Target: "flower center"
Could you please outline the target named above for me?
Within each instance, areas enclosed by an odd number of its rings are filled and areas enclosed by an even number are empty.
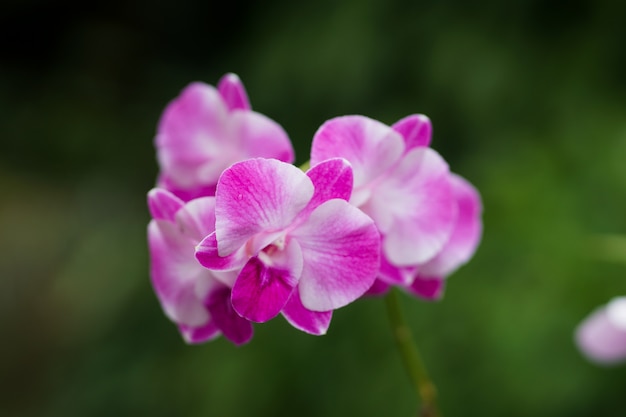
[[[284,249],[287,243],[286,236],[281,236],[265,247],[258,253],[258,258],[266,265],[271,267],[274,263],[273,258],[280,255]]]

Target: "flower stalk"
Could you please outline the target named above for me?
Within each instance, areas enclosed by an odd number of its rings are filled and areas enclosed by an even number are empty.
[[[397,289],[391,289],[385,299],[388,312],[389,321],[391,326],[394,338],[406,370],[417,395],[421,399],[420,417],[441,417],[437,403],[437,398],[436,388],[429,376],[411,332],[410,328],[407,324],[402,311]]]

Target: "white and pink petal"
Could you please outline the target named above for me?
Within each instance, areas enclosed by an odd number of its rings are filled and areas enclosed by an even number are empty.
[[[194,327],[205,324],[208,319],[208,314],[196,293],[196,286],[199,280],[212,280],[211,273],[196,262],[193,256],[193,242],[180,233],[176,225],[170,222],[159,220],[152,220],[148,227],[148,239],[151,262],[151,278],[154,289],[161,304],[167,316],[174,322]]]
[[[162,171],[170,182],[180,188],[187,189],[205,185],[215,184],[222,169],[216,161],[220,156],[224,140],[228,117],[228,110],[221,96],[213,86],[197,82],[191,84],[183,90],[181,94],[168,105],[164,111],[160,121],[155,142],[157,150],[157,155]]]
[[[435,257],[420,268],[420,273],[426,276],[447,276],[454,272],[457,268],[469,261],[474,254],[480,241],[482,233],[482,205],[480,195],[476,189],[466,180],[456,174],[450,173],[450,180],[458,207],[458,216],[452,234],[443,248]]]
[[[355,191],[372,186],[375,180],[396,164],[404,151],[404,141],[399,133],[382,123],[364,116],[353,115],[340,117],[329,120],[322,125],[314,135],[311,153],[311,164],[315,165],[327,159],[340,157],[347,159],[352,166],[354,174],[354,185]]]
[[[292,326],[304,332],[314,335],[323,335],[327,332],[332,316],[332,311],[322,312],[317,312],[306,309],[302,304],[298,291],[293,291],[291,296],[281,313]]]
[[[294,150],[287,134],[279,124],[266,116],[256,112],[250,111],[236,110],[231,113],[228,123],[229,123],[230,142],[224,144],[224,148],[230,149],[231,156],[230,164],[246,159],[258,157],[263,158],[273,158],[287,163],[291,163],[295,160]]]
[[[305,208],[313,196],[314,188],[310,179],[296,167],[277,160],[257,158],[238,163],[225,170],[220,179],[216,194],[216,237],[219,255],[228,256],[243,246],[250,239],[261,232],[277,232],[289,226],[300,212]]]
[[[431,149],[419,147],[409,151],[384,182],[380,184],[375,193],[363,210],[373,218],[384,237],[383,248],[385,256],[393,264],[399,266],[409,266],[423,263],[434,257],[443,247],[450,237],[457,215],[457,206],[449,178],[448,165],[438,153]]]
[[[298,241],[302,250],[304,265],[298,288],[302,303],[307,309],[315,311],[329,311],[344,306],[362,296],[374,283],[380,264],[380,236],[372,220],[358,209],[341,199],[333,199],[322,204],[313,211],[308,220],[292,232],[291,236]]]
[[[172,193],[165,189],[159,188],[154,188],[148,192],[148,208],[153,219],[174,222],[176,213],[183,207],[184,203],[183,201]]]

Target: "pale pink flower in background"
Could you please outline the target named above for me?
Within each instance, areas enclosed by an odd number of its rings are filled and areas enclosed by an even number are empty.
[[[578,327],[575,334],[576,341],[580,350],[587,358],[596,363],[609,365],[626,360],[626,297],[622,297],[613,298],[609,303],[598,308],[589,315]]]
[[[165,313],[178,327],[184,339],[189,343],[199,343],[210,340],[222,334],[234,343],[239,345],[249,341],[253,333],[252,324],[235,313],[230,302],[231,289],[224,283],[232,273],[210,271],[200,265],[195,258],[195,246],[207,235],[215,231],[215,197],[198,198],[186,203],[164,189],[152,189],[148,195],[148,205],[153,218],[148,227],[148,239],[151,265],[150,272],[153,287]]]
[[[266,322],[281,312],[290,323],[301,330],[314,334],[324,334],[330,322],[330,312],[359,298],[373,283],[379,268],[380,236],[372,220],[346,201],[352,189],[352,170],[344,159],[330,159],[312,167],[306,174],[294,166],[275,160],[258,158],[234,164],[222,174],[216,191],[216,230],[198,245],[196,255],[201,264],[210,269],[226,271],[241,270],[232,284],[232,305],[241,316],[255,322]]]
[[[220,81],[217,89],[212,86],[199,82],[192,83],[185,88],[178,97],[168,104],[163,113],[159,122],[155,143],[160,170],[158,186],[169,190],[185,201],[202,196],[214,195],[217,182],[222,171],[234,163],[246,159],[256,157],[273,158],[290,163],[294,160],[293,148],[286,133],[279,124],[259,113],[252,111],[243,84],[235,74],[226,74]]]

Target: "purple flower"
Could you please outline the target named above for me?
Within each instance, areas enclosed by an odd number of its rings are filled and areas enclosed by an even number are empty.
[[[610,301],[607,305],[600,307],[590,314],[578,327],[575,335],[576,341],[580,349],[587,358],[599,364],[612,364],[626,360],[626,297],[616,297]]]
[[[480,239],[482,227],[480,197],[471,184],[449,171],[448,165],[438,153],[429,147],[432,129],[429,118],[422,115],[410,115],[397,122],[391,127],[363,116],[348,116],[331,119],[321,126],[314,136],[311,155],[311,164],[333,157],[342,157],[350,162],[354,171],[354,188],[350,202],[372,217],[381,233],[382,239],[382,257],[378,283],[370,290],[370,294],[385,292],[390,284],[398,285],[413,293],[430,299],[439,297],[443,289],[443,279],[472,256]]]
[[[166,188],[185,201],[202,196],[214,195],[217,182],[221,172],[235,162],[254,157],[274,158],[291,163],[294,158],[293,149],[286,133],[278,124],[265,116],[251,110],[246,92],[239,78],[234,74],[226,74],[220,81],[217,89],[207,84],[196,82],[189,85],[166,108],[161,116],[155,141],[158,159],[161,170],[158,182],[159,187]]]
[[[148,205],[153,218],[148,227],[148,238],[151,263],[150,274],[154,289],[165,313],[178,327],[184,339],[189,343],[198,343],[213,339],[221,334],[238,345],[248,342],[253,334],[252,324],[235,313],[230,302],[231,289],[227,283],[234,281],[233,273],[208,271],[195,260],[195,247],[201,239],[215,230],[215,197],[199,198],[186,203],[164,189],[152,189],[148,195]]]
[[[266,322],[281,312],[293,326],[308,333],[324,334],[329,324],[331,311],[352,302],[363,294],[374,282],[379,267],[380,237],[371,219],[346,201],[352,189],[352,170],[344,159],[331,159],[314,166],[305,174],[294,166],[275,160],[258,158],[236,163],[224,171],[217,186],[216,197],[216,230],[198,245],[196,255],[201,264],[210,269],[225,271],[240,270],[232,288],[232,306],[241,316],[255,322]]]

